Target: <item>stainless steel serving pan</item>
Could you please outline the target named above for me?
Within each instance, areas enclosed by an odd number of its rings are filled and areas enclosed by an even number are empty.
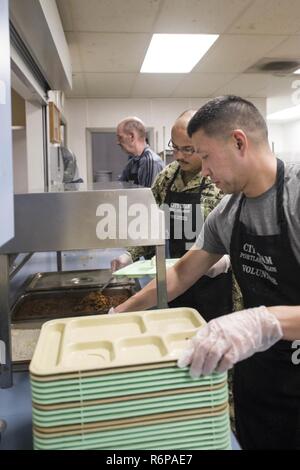
[[[101,269],[97,270],[82,270],[72,271],[50,272],[39,272],[28,278],[25,288],[26,291],[39,291],[57,289],[79,288],[96,287],[101,288],[110,278],[112,274],[109,269]],[[124,279],[115,279],[108,285],[113,287],[126,286],[134,286],[135,282],[126,278]]]
[[[60,289],[54,290],[35,291],[27,292],[20,296],[14,305],[12,311],[12,323],[27,322],[34,322],[35,327],[50,319],[88,315],[95,314],[106,314],[111,307],[116,306],[124,301],[131,296],[134,292],[131,285],[106,287],[101,294],[97,287]]]

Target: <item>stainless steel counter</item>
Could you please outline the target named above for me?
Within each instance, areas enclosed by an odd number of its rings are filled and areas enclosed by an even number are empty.
[[[13,296],[12,292],[16,292],[18,288],[18,281],[24,268],[15,276],[11,287],[9,275],[9,259],[14,253],[59,252],[56,261],[60,269],[65,269],[64,252],[92,249],[119,249],[126,246],[156,246],[157,283],[158,297],[158,308],[167,308],[165,256],[165,241],[164,214],[158,208],[150,188],[141,188],[116,182],[114,183],[100,183],[81,190],[63,192],[58,188],[55,192],[22,194],[15,195],[14,201],[15,211],[15,237],[11,241],[0,247],[0,340],[5,349],[6,363],[0,365],[0,387],[10,387],[12,383],[10,317],[10,309]]]

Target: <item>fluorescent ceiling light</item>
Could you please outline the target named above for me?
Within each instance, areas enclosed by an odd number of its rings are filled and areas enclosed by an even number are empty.
[[[268,121],[286,121],[300,119],[300,105],[299,105],[284,109],[280,111],[275,112],[268,115],[267,118]]]
[[[205,54],[217,39],[220,35],[206,34],[154,34],[152,38],[142,65],[140,72],[143,73],[189,73],[197,63]]]
[[[300,74],[300,68],[296,70],[292,73],[296,74]]]

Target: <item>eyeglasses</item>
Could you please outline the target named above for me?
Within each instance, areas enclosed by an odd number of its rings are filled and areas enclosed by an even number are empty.
[[[168,144],[168,147],[175,153],[181,152],[183,154],[189,156],[193,155],[196,151],[195,151],[194,147],[190,146],[186,146],[180,147],[176,145],[170,140]]]

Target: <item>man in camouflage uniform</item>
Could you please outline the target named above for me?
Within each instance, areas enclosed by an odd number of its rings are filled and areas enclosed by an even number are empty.
[[[187,216],[195,232],[199,233],[201,226],[197,226],[196,217],[196,211],[201,211],[201,218],[205,219],[218,203],[222,197],[221,191],[207,178],[202,178],[200,174],[201,168],[201,161],[191,144],[191,140],[187,134],[187,124],[196,111],[188,110],[181,114],[173,126],[169,145],[172,149],[176,160],[170,164],[157,176],[152,188],[153,193],[158,205],[166,204],[170,209],[170,239],[168,243],[171,258],[179,258],[192,246],[195,238],[188,240],[184,238],[184,228],[182,231],[183,235],[179,239],[174,236],[176,231],[175,224],[184,224],[183,219]],[[196,308],[207,321],[217,316],[233,311],[232,299],[232,291],[235,297],[238,297],[236,289],[232,289],[232,277],[231,272],[227,273],[229,265],[228,259],[223,258],[217,264],[218,266],[212,268],[210,273],[201,280],[196,282],[189,290],[168,304],[172,307],[184,306]],[[142,257],[149,259],[155,254],[154,247],[137,247],[129,249],[127,254],[112,262],[112,270],[118,269],[123,266]],[[223,294],[216,296],[216,292]]]

